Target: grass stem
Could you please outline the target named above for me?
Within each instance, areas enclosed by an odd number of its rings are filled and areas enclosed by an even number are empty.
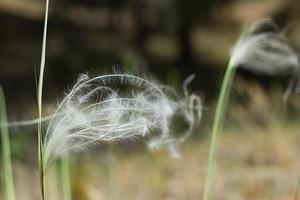
[[[47,32],[48,18],[49,4],[49,0],[46,0],[45,15],[44,22],[43,39],[42,44],[41,59],[39,75],[38,84],[37,94],[38,108],[38,115],[39,119],[38,128],[38,153],[39,173],[39,177],[41,196],[42,200],[46,199],[45,198],[44,183],[44,175],[43,150],[43,146],[42,125],[42,104],[43,84],[44,74],[45,62],[46,52]]]
[[[113,193],[114,189],[113,184],[113,158],[114,160],[113,155],[113,144],[109,144],[108,153],[108,192],[109,196],[108,198],[109,200],[113,200],[114,199],[114,195]]]
[[[3,166],[4,184],[4,188],[5,198],[3,199],[10,200],[14,200],[16,199],[15,195],[13,179],[12,165],[11,156],[10,145],[10,141],[8,127],[6,126],[1,126],[1,131],[2,151],[2,160]],[[7,115],[5,99],[4,93],[2,88],[0,85],[0,122],[2,123],[6,123],[7,121]]]
[[[230,61],[227,67],[225,75],[222,83],[221,90],[219,94],[217,105],[214,118],[213,125],[212,133],[210,143],[207,166],[206,176],[204,184],[203,200],[209,200],[211,197],[212,181],[213,177],[213,173],[215,166],[217,156],[218,146],[218,140],[220,132],[223,122],[227,105],[228,103],[231,87],[236,69],[233,65],[234,64]]]
[[[70,179],[70,174],[69,161],[69,157],[67,154],[61,161],[61,174],[62,178],[63,190],[64,200],[71,200],[72,198],[71,184]]]

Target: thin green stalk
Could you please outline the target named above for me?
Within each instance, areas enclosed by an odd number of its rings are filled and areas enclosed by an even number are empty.
[[[44,183],[44,175],[43,150],[42,123],[42,100],[43,84],[44,72],[45,64],[46,50],[47,34],[48,16],[49,4],[49,0],[46,0],[45,16],[44,23],[43,37],[42,46],[41,59],[39,77],[37,94],[38,108],[39,123],[38,124],[38,154],[39,172],[40,186],[41,196],[42,200],[46,199],[45,198]]]
[[[109,189],[108,187],[109,198],[107,199],[112,200],[114,199],[113,190],[114,192],[113,185],[113,144],[109,144],[108,155],[108,185]]]
[[[53,165],[53,168],[48,168],[48,172],[46,172],[51,174],[49,175],[50,179],[49,182],[51,182],[53,186],[51,189],[51,199],[56,199],[54,200],[60,199],[60,188],[61,188],[59,183],[61,182],[57,180],[59,179],[57,178],[61,178],[60,177],[57,172],[58,172],[57,167],[57,165]]]
[[[12,163],[11,159],[10,142],[9,136],[8,127],[2,126],[1,129],[2,152],[3,171],[4,179],[4,187],[5,199],[8,200],[15,200],[15,194],[13,180]],[[7,115],[5,99],[4,93],[2,88],[0,85],[0,122],[2,123],[6,123],[7,121]]]
[[[229,98],[231,87],[236,69],[231,61],[230,61],[227,67],[225,75],[222,83],[221,90],[219,94],[217,105],[214,118],[212,133],[210,143],[207,168],[206,176],[203,195],[203,200],[209,200],[211,196],[211,189],[212,185],[213,173],[215,166],[217,156],[218,146],[218,140],[220,132],[223,122],[227,105]]]
[[[63,186],[63,190],[64,200],[71,200],[72,198],[71,186],[70,177],[69,159],[68,155],[66,155],[61,161],[61,173]]]

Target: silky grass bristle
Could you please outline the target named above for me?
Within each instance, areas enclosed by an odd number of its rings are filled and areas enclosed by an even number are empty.
[[[258,21],[247,27],[233,48],[231,52],[230,66],[235,67],[242,67],[255,72],[270,75],[278,75],[291,74],[292,77],[289,85],[284,95],[284,100],[288,100],[287,99],[293,90],[298,94],[300,91],[300,68],[298,56],[288,43],[288,40],[285,35],[285,31],[281,30],[271,19],[267,18]]]
[[[199,97],[195,95],[189,95],[185,85],[184,89],[185,97],[183,100],[179,99],[171,89],[139,77],[127,74],[112,74],[94,77],[84,74],[78,80],[59,105],[52,118],[47,129],[44,143],[45,165],[49,164],[52,159],[73,151],[81,151],[98,144],[102,142],[112,142],[146,136],[153,130],[159,130],[161,133],[160,137],[150,140],[149,145],[150,148],[157,148],[168,147],[173,156],[178,156],[176,149],[176,145],[184,141],[198,120],[201,116],[201,101]],[[180,138],[174,138],[170,132],[170,123],[174,115],[182,114],[189,124],[188,132]]]

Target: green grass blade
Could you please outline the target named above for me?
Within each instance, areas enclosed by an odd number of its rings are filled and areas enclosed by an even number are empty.
[[[5,189],[4,187],[5,199],[8,200],[16,200],[15,195],[13,179],[12,164],[11,158],[10,143],[8,127],[2,126],[1,129],[2,152],[3,173],[4,177],[4,181]],[[0,122],[2,123],[6,123],[7,121],[7,115],[5,99],[4,93],[2,88],[0,85]]]
[[[44,174],[43,153],[43,149],[42,122],[42,104],[43,84],[44,74],[45,62],[46,52],[47,34],[48,20],[49,4],[49,0],[46,0],[45,14],[44,23],[43,37],[42,46],[41,59],[38,83],[37,95],[38,107],[38,115],[39,119],[38,128],[38,156],[39,170],[40,188],[42,200],[46,199],[45,198],[44,183]]]
[[[62,178],[63,190],[64,200],[71,200],[72,198],[71,184],[70,179],[70,175],[69,158],[67,154],[61,161],[61,172]]]
[[[216,110],[213,123],[212,135],[211,136],[207,166],[206,177],[204,186],[203,199],[204,200],[209,200],[211,197],[211,193],[213,174],[214,169],[216,161],[218,148],[218,140],[220,132],[223,122],[227,105],[228,103],[231,87],[236,69],[232,64],[233,63],[229,62],[222,84],[218,99]]]
[[[114,199],[114,195],[113,190],[114,192],[113,181],[113,162],[114,158],[113,155],[114,157],[113,148],[113,144],[109,144],[108,153],[108,198],[109,200],[113,200]]]

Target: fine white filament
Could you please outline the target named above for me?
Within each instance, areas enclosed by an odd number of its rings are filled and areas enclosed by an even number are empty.
[[[231,52],[231,57],[230,61],[232,67],[243,67],[256,72],[268,75],[278,75],[287,73],[292,74],[292,78],[285,95],[284,94],[284,99],[286,99],[294,88],[296,92],[300,92],[300,69],[299,60],[297,55],[294,51],[289,45],[286,36],[284,35],[284,31],[280,30],[278,26],[270,19],[264,19],[258,21],[254,23],[246,29],[233,48]]]
[[[91,77],[85,74],[80,76],[73,88],[68,92],[58,107],[51,119],[47,128],[44,143],[44,152],[46,165],[52,160],[66,153],[76,151],[81,151],[103,142],[112,142],[147,136],[153,131],[161,132],[160,136],[152,138],[148,144],[151,149],[167,147],[174,156],[178,156],[176,149],[177,144],[181,143],[185,140],[201,117],[201,101],[199,97],[193,94],[189,95],[187,91],[187,85],[194,77],[188,78],[183,86],[185,98],[180,99],[174,90],[139,77],[127,74],[113,74]],[[174,137],[170,132],[170,124],[175,115],[181,115],[189,124],[188,130],[180,137]]]

